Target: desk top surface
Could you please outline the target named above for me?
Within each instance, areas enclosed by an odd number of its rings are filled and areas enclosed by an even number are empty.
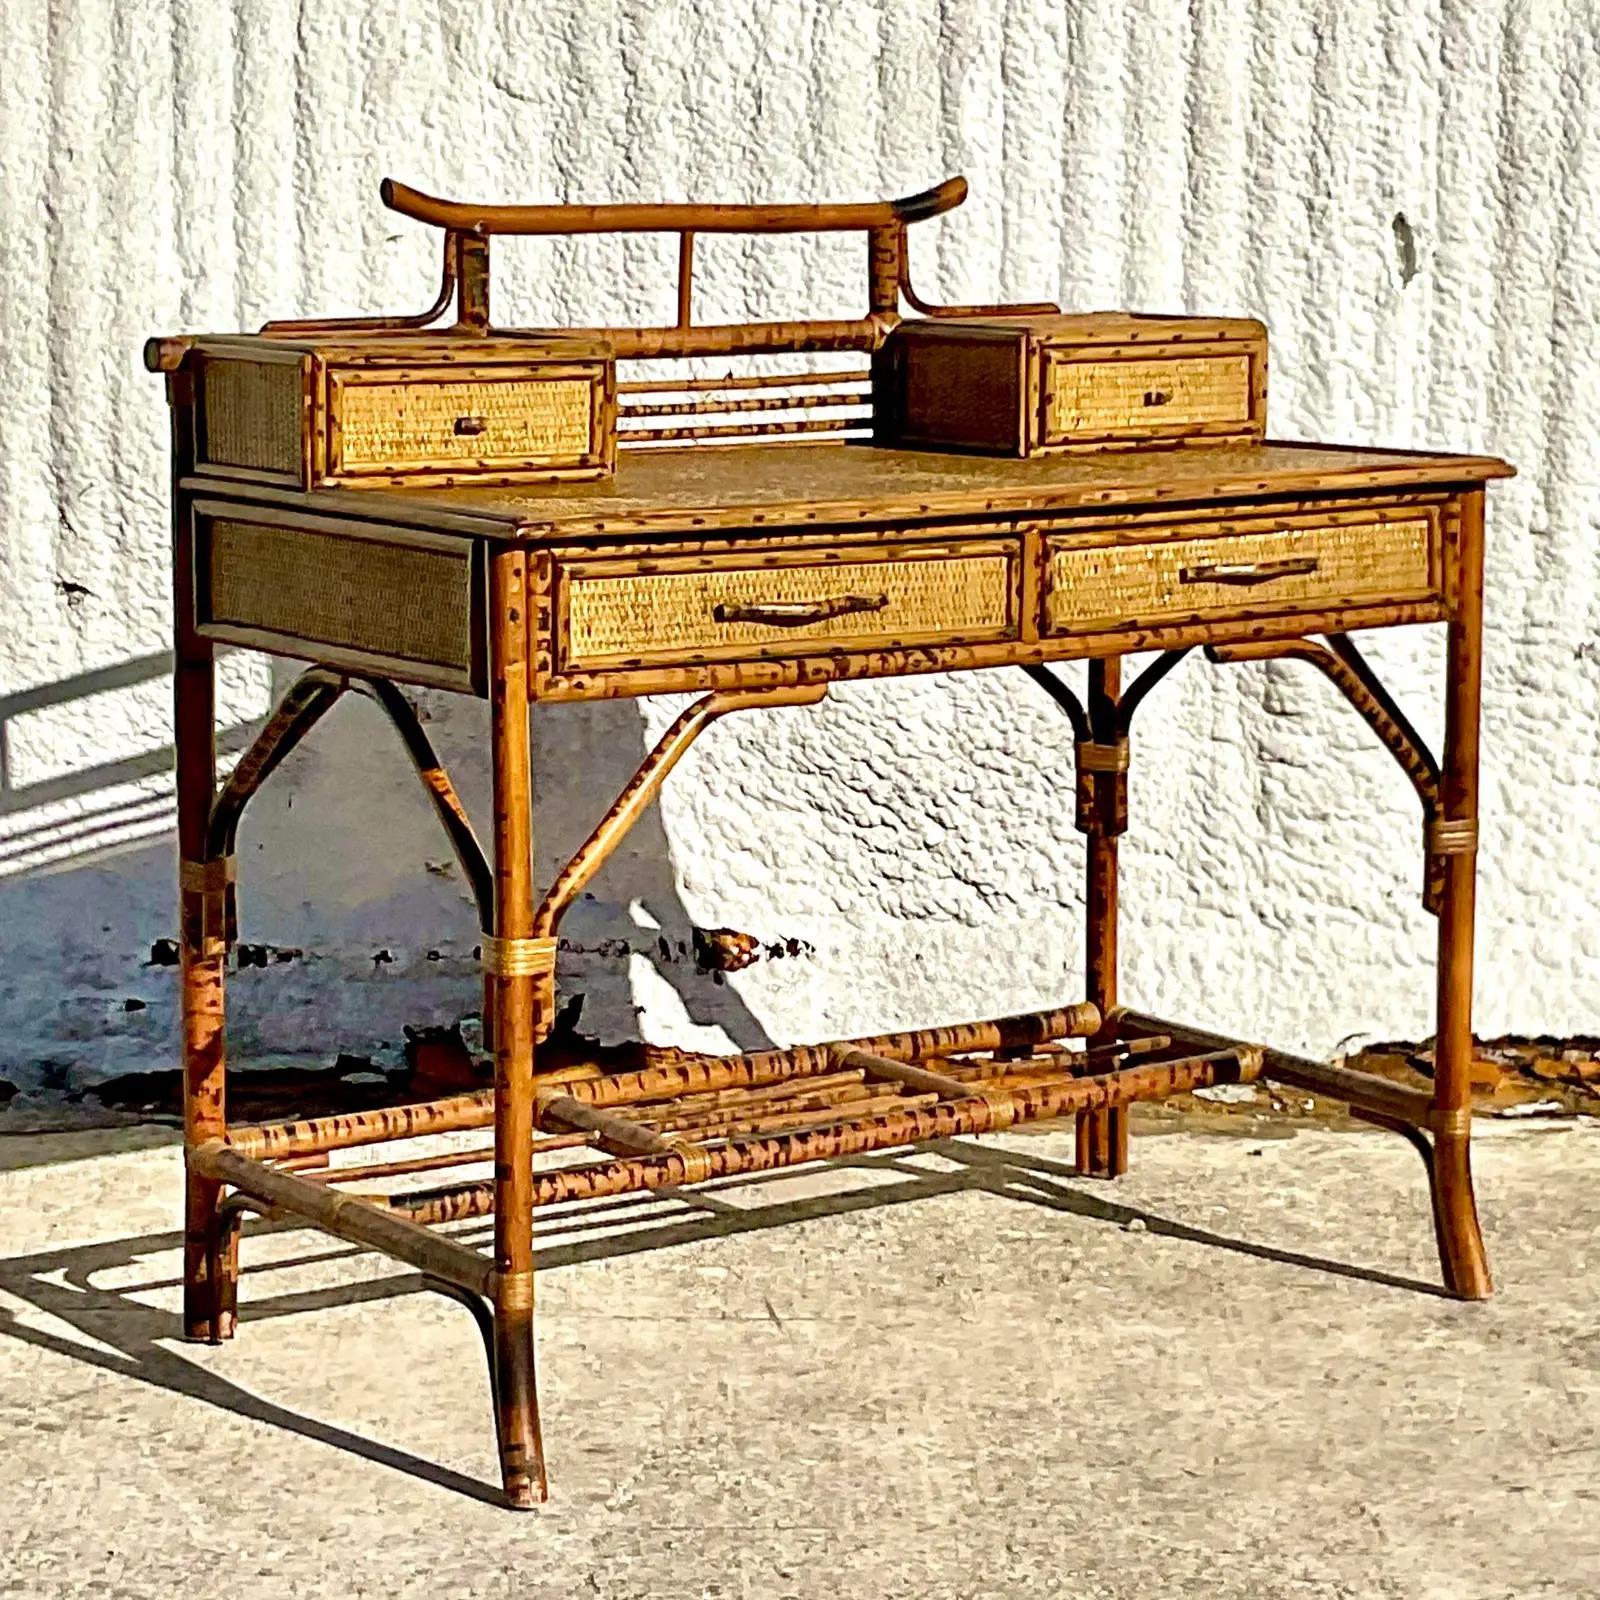
[[[1108,451],[1017,460],[852,444],[775,444],[626,450],[612,479],[544,489],[474,487],[328,490],[295,497],[312,508],[424,521],[436,511],[446,524],[466,519],[493,536],[540,540],[607,535],[844,525],[922,517],[985,516],[1208,502],[1256,497],[1470,484],[1513,474],[1508,464],[1490,457],[1272,442],[1266,444]]]

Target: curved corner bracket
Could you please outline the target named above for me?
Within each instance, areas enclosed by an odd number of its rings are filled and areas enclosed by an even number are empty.
[[[441,286],[432,304],[422,312],[405,314],[274,320],[263,324],[259,331],[264,337],[288,337],[333,334],[422,331],[434,324],[447,310],[455,293],[457,269],[453,236],[447,233],[444,240]]]
[[[246,806],[267,779],[348,690],[374,700],[398,732],[469,883],[482,925],[492,916],[493,875],[464,808],[415,711],[403,694],[389,680],[342,672],[326,667],[311,667],[297,679],[221,787],[212,806],[205,846],[207,862],[234,856],[237,830]]]
[[[1423,901],[1426,910],[1437,916],[1443,904],[1446,855],[1469,852],[1476,847],[1476,820],[1442,818],[1439,762],[1348,635],[1328,634],[1323,643],[1304,638],[1206,647],[1207,658],[1222,664],[1293,658],[1314,665],[1335,685],[1395,759],[1415,789],[1423,810],[1425,859]]]
[[[1089,718],[1081,700],[1071,686],[1044,664],[1024,663],[1021,668],[1027,676],[1047,693],[1067,716],[1071,725],[1075,743],[1086,744],[1093,741]]]
[[[1316,666],[1341,692],[1394,757],[1414,787],[1429,819],[1438,814],[1440,773],[1436,759],[1347,635],[1328,635],[1326,644],[1304,638],[1205,647],[1208,659],[1221,665],[1291,658]]]
[[[623,840],[662,787],[668,775],[700,734],[713,722],[730,713],[747,709],[789,707],[816,704],[825,697],[829,685],[822,683],[753,690],[717,691],[704,695],[687,708],[662,735],[586,841],[558,873],[534,915],[533,930],[538,937],[552,937],[569,906]]]
[[[207,861],[234,854],[238,825],[247,804],[265,781],[343,695],[348,684],[344,674],[325,667],[311,667],[296,680],[223,783],[213,803],[207,827],[205,851]]]
[[[420,1286],[464,1305],[471,1315],[484,1344],[492,1401],[498,1425],[500,1411],[496,1363],[494,1355],[495,1345],[493,1313],[489,1304],[483,1296],[475,1291],[428,1273],[422,1273]]]
[[[1128,737],[1133,716],[1145,698],[1190,652],[1191,646],[1164,651],[1158,658],[1142,671],[1134,681],[1124,689],[1114,702],[1115,720],[1115,731],[1123,740]]]
[[[372,700],[382,709],[399,735],[471,888],[481,927],[491,926],[493,907],[493,874],[466,810],[423,728],[415,708],[394,684],[387,679],[350,675],[347,686]]]
[[[1119,696],[1105,692],[1104,675],[1091,671],[1089,703],[1087,709],[1070,686],[1043,665],[1024,664],[1026,673],[1052,696],[1070,719],[1074,735],[1076,772],[1075,827],[1082,833],[1112,838],[1126,831],[1128,820],[1129,731],[1133,715],[1145,698],[1189,653],[1189,646],[1163,652]]]
[[[909,251],[902,239],[899,255],[899,291],[909,306],[920,314],[930,319],[974,318],[1008,316],[1043,316],[1060,314],[1060,306],[1052,302],[1037,302],[954,304],[941,304],[926,300],[915,290],[911,279]]]
[[[1417,1152],[1423,1162],[1431,1185],[1434,1175],[1434,1153],[1433,1146],[1426,1133],[1414,1124],[1403,1119],[1361,1107],[1351,1106],[1350,1113],[1354,1118],[1402,1136]]]

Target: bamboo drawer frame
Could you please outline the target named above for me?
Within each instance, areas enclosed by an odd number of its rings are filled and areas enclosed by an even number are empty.
[[[530,335],[602,343],[622,360],[858,355],[869,368],[625,375],[614,388],[620,454],[613,479],[532,487],[482,480],[328,488],[284,442],[308,391],[235,371],[204,413],[208,341],[152,340],[149,361],[167,374],[173,430],[174,586],[186,1171],[185,1331],[215,1341],[235,1332],[241,1222],[247,1213],[303,1223],[406,1262],[470,1309],[485,1339],[506,1503],[531,1507],[546,1489],[534,1379],[534,1212],[541,1205],[685,1185],[1071,1115],[1081,1173],[1110,1179],[1125,1171],[1130,1103],[1263,1075],[1347,1101],[1359,1116],[1405,1135],[1424,1157],[1445,1286],[1465,1299],[1491,1292],[1471,1186],[1469,1097],[1485,484],[1511,470],[1492,458],[1257,441],[1004,459],[891,447],[870,437],[883,353],[907,305],[928,319],[1053,314],[1054,307],[932,307],[910,287],[907,227],[959,204],[966,186],[955,180],[908,200],[861,206],[482,207],[384,187],[389,205],[444,230],[444,281],[434,306],[417,316],[270,325],[252,349],[278,346],[289,371],[302,344],[444,340],[452,370],[473,371],[475,352],[516,342],[489,325],[488,254],[494,234],[661,230],[679,234],[678,317],[670,325]],[[1046,1012],[723,1056],[640,1045],[630,1065],[573,1058],[540,1066],[557,1011],[556,963],[563,919],[699,738],[730,713],[815,706],[843,679],[1018,667],[1061,708],[1086,874],[1084,998]],[[1118,842],[1128,826],[1132,717],[1154,690],[1198,648],[1218,666],[1279,659],[1316,668],[1397,760],[1421,808],[1422,900],[1438,922],[1436,1077],[1429,1093],[1129,1010],[1118,987]],[[476,902],[492,1089],[343,1116],[242,1127],[226,1115],[225,989],[239,928],[236,831],[250,799],[342,696],[370,697],[398,734]],[[542,894],[533,880],[529,702],[603,698],[698,690]],[[777,232],[851,230],[867,236],[868,310],[861,319],[700,327],[692,319],[693,240],[700,231]],[[1436,758],[1349,637],[1354,628],[1446,623],[1446,739]],[[489,702],[493,825],[481,840],[400,683],[478,694]],[[310,662],[225,779],[216,772],[214,651],[225,642]],[[204,455],[202,433],[268,418],[266,465],[228,473]],[[492,1216],[488,1254],[435,1226]],[[1086,698],[1048,664],[1088,658]],[[430,1138],[481,1128],[486,1140],[441,1151]],[[442,335],[425,333],[455,300],[458,318]],[[1123,657],[1144,650],[1155,658],[1125,679]],[[1098,414],[1123,403],[1125,370]]]

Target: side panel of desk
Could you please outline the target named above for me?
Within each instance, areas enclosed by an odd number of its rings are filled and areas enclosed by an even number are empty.
[[[472,537],[201,496],[190,501],[197,633],[206,638],[418,684],[480,694],[484,684],[485,545]]]

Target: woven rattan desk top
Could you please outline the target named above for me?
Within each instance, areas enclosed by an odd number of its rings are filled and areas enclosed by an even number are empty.
[[[570,484],[536,493],[504,488],[342,489],[281,496],[309,509],[375,516],[498,537],[539,540],[640,533],[691,533],[711,529],[763,529],[812,524],[848,525],[904,518],[1084,510],[1096,507],[1203,503],[1263,496],[1476,483],[1511,474],[1506,463],[1487,457],[1270,442],[1262,445],[1116,451],[1028,460],[990,458],[860,445],[753,444],[627,452],[609,481]]]

